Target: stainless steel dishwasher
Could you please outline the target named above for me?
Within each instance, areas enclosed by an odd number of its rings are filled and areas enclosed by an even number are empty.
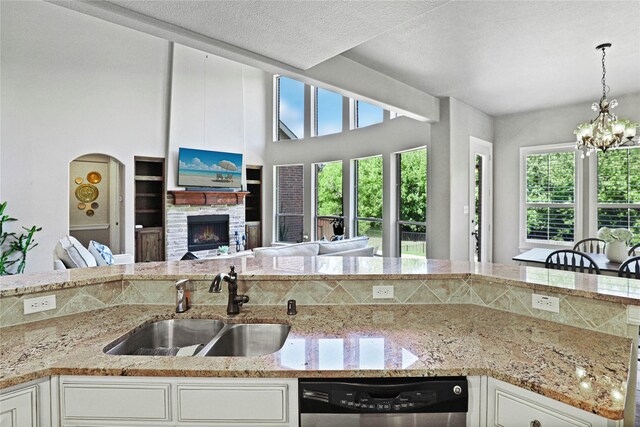
[[[299,379],[300,427],[416,427],[420,426],[439,427],[465,427],[468,409],[468,385],[466,377],[439,377],[433,378],[329,379]]]

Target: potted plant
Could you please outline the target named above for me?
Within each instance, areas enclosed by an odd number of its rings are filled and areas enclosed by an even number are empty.
[[[605,253],[606,258],[611,261],[621,263],[625,261],[627,257],[627,245],[631,240],[633,236],[632,232],[625,228],[611,229],[607,227],[603,227],[599,229],[597,236],[606,242]]]
[[[17,220],[4,213],[8,202],[2,202],[0,205],[0,276],[23,273],[26,265],[26,261],[27,253],[37,245],[33,239],[34,234],[42,229],[39,227],[33,226],[29,228],[21,227],[27,232],[19,234],[12,232],[8,232],[4,230],[5,223],[13,222]]]

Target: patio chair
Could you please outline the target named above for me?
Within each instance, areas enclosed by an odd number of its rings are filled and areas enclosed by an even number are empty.
[[[640,279],[640,256],[636,256],[628,259],[623,263],[621,265],[618,271],[618,276],[627,278]]]
[[[596,263],[588,254],[572,250],[557,250],[548,255],[545,262],[545,268],[552,269],[563,270],[586,273],[600,274],[600,270]]]
[[[640,243],[633,245],[629,250],[628,255],[631,256],[635,256],[640,255]]]
[[[587,238],[579,241],[574,245],[573,250],[582,252],[587,253],[604,253],[606,245],[606,241],[596,238]]]

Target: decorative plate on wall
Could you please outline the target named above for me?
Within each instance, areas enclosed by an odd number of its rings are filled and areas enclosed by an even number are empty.
[[[91,208],[93,209],[97,209],[99,208],[99,204],[98,202],[95,202],[91,203]]]
[[[87,205],[83,202],[80,202],[81,203],[78,203],[77,207],[79,208],[77,209],[84,210],[86,206]]]
[[[92,210],[90,209],[86,211],[86,215],[91,217],[92,216],[96,213]]]
[[[93,185],[89,184],[83,184],[76,187],[75,195],[78,200],[82,202],[88,203],[92,202],[98,198],[99,192],[98,188]]]
[[[100,173],[96,171],[92,171],[87,174],[87,179],[90,183],[95,184],[101,182],[102,178],[101,174]]]
[[[78,184],[78,185],[83,183],[84,181],[84,179],[80,177],[76,177],[75,179],[75,183]]]

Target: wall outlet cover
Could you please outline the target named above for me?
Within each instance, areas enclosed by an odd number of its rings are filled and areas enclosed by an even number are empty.
[[[56,309],[56,295],[49,295],[47,296],[40,297],[34,298],[24,299],[24,314],[30,314],[50,310]]]
[[[543,295],[536,294],[532,294],[532,306],[533,308],[551,312],[559,313],[559,298]]]
[[[394,286],[392,285],[381,285],[379,286],[373,286],[373,296],[372,294],[373,299],[390,299],[394,298]]]

